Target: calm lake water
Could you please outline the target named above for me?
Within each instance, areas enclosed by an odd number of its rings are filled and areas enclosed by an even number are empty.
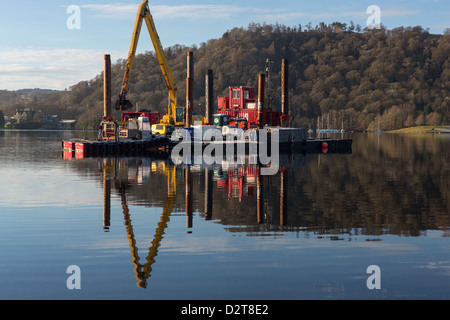
[[[229,163],[214,168],[173,166],[166,158],[64,159],[61,148],[61,140],[77,137],[95,137],[95,132],[0,131],[0,299],[80,299],[217,300],[384,299],[450,299],[450,135],[351,134],[344,137],[353,139],[352,152],[347,154],[298,154],[283,157],[280,172],[273,176],[260,176],[255,166],[237,167]],[[81,289],[69,289],[67,267],[79,266]],[[380,267],[375,273],[367,272],[368,266]],[[367,287],[371,284],[380,284],[380,289]]]

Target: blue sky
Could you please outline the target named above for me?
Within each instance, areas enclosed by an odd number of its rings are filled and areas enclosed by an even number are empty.
[[[75,0],[9,1],[1,0],[1,11],[0,28],[3,37],[0,43],[0,89],[14,90],[22,88],[43,88],[63,90],[83,80],[90,80],[103,70],[103,54],[111,54],[113,62],[127,56],[137,10],[141,0]],[[201,43],[213,38],[220,38],[225,31],[234,27],[247,27],[250,22],[273,24],[278,23],[290,26],[306,25],[309,21],[314,26],[323,21],[327,23],[338,21],[347,23],[351,21],[365,27],[370,14],[366,12],[369,5],[377,5],[380,9],[381,23],[389,29],[401,26],[421,26],[429,29],[431,33],[442,34],[445,28],[450,28],[450,0],[394,0],[346,1],[316,0],[312,1],[296,0],[280,0],[276,1],[260,0],[234,1],[208,0],[150,0],[149,4],[163,47],[179,44],[188,46]],[[67,12],[68,7],[74,5],[80,9],[79,29],[69,29],[66,22],[72,17],[73,12]],[[138,48],[139,52],[154,51],[145,29]]]

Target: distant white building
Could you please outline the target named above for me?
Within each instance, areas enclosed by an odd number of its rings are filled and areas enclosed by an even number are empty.
[[[14,127],[15,125],[22,124],[30,122],[40,123],[40,127],[43,129],[59,129],[70,130],[75,128],[76,120],[60,120],[59,115],[48,115],[44,113],[40,110],[36,111],[30,108],[25,108],[23,109],[16,109],[16,113],[11,117],[5,116],[5,125],[8,127]]]
[[[15,120],[15,121],[17,124],[29,122],[33,117],[34,116],[34,112],[33,110],[29,108],[24,108],[26,109],[17,109],[15,114],[13,115],[11,120]]]
[[[75,125],[77,121],[75,120],[61,120],[60,123],[62,129],[67,129],[65,130],[74,129],[75,127]]]

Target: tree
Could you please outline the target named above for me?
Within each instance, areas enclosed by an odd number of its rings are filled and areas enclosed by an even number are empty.
[[[353,31],[352,32],[355,30],[355,26],[353,21],[350,21],[349,31]]]
[[[178,88],[178,102],[183,107],[185,103],[184,94],[186,86],[186,51],[193,51],[195,64],[194,106],[204,105],[204,76],[207,69],[214,70],[214,94],[217,104],[217,97],[228,95],[228,86],[252,86],[257,88],[259,74],[264,72],[266,58],[274,61],[271,84],[274,96],[274,109],[279,111],[281,59],[289,59],[289,82],[290,112],[295,117],[294,125],[304,125],[315,122],[318,116],[336,111],[344,117],[347,130],[366,130],[382,114],[391,127],[436,122],[439,115],[442,123],[450,122],[448,90],[450,86],[450,37],[446,35],[431,35],[422,27],[400,27],[393,30],[362,31],[361,26],[354,23],[335,22],[329,25],[321,23],[313,29],[310,22],[291,28],[279,24],[273,25],[252,23],[246,28],[233,28],[224,33],[222,38],[205,41],[199,46],[188,47],[176,45],[166,49],[166,55]],[[21,108],[31,107],[44,113],[77,120],[79,128],[95,128],[103,113],[103,78],[101,74],[90,80],[83,81],[62,92],[21,91],[15,92],[0,90],[0,104],[5,115],[12,115],[19,104]],[[137,55],[129,84],[128,98],[135,105],[165,114],[167,110],[167,90],[156,55],[152,51]],[[112,67],[112,90],[114,103],[120,91],[126,61],[120,59]]]
[[[0,128],[3,128],[5,126],[5,122],[4,115],[2,110],[0,110]]]
[[[433,126],[440,125],[442,121],[442,115],[436,112],[430,112],[426,117],[426,124],[429,125]]]

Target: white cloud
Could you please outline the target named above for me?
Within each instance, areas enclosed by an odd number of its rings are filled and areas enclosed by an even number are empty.
[[[381,15],[387,17],[400,17],[414,15],[420,14],[422,12],[419,10],[383,10],[382,8],[381,13]]]
[[[21,48],[13,48],[0,50],[0,89],[17,90],[15,89],[30,88],[57,89],[62,90],[74,85],[80,81],[92,79],[102,71],[103,67],[104,52],[94,50],[82,49],[57,49],[51,50],[47,49]],[[116,53],[111,53],[113,57],[121,58],[125,55]]]
[[[96,12],[96,17],[104,18],[119,19],[129,19],[135,17],[139,6],[138,5],[122,4],[106,4],[102,5],[96,4],[88,4],[80,6],[80,7],[85,9],[89,9]]]
[[[385,17],[390,18],[401,17],[419,14],[422,12],[419,10],[408,10],[406,9],[388,10],[381,8],[380,13],[381,11],[381,18]],[[370,15],[365,10],[363,11],[345,11],[340,13],[336,13],[336,17],[350,17],[356,19],[367,19]]]
[[[336,15],[329,13],[318,13],[298,12],[282,12],[278,13],[262,14],[258,17],[268,22],[277,22],[284,23],[282,22],[297,20],[307,22],[311,20],[316,20],[334,18]]]
[[[342,21],[345,19],[366,19],[370,16],[368,15],[365,7],[358,11],[350,10],[344,7],[320,11],[306,11],[276,9],[252,8],[244,6],[224,5],[180,5],[176,6],[162,5],[158,5],[154,6],[150,5],[150,9],[153,16],[156,20],[177,19],[197,20],[198,19],[226,19],[244,15],[248,16],[250,12],[256,22],[260,20],[270,23],[274,22],[287,23],[290,21],[299,21],[303,22],[319,20],[324,21],[329,21],[333,20]],[[134,20],[138,9],[138,5],[133,5],[117,3],[115,4],[92,4],[82,5],[81,7],[95,12],[94,16],[98,18]],[[381,18],[397,18],[420,14],[421,10],[407,9],[387,9],[381,8]]]
[[[226,5],[184,5],[180,6],[159,6],[151,7],[154,13],[154,16],[160,19],[178,18],[197,19],[203,19],[207,18],[212,19],[222,19],[231,17],[235,14],[240,12],[244,12],[251,9],[243,7],[232,6]]]
[[[259,17],[268,21],[273,21],[282,22],[303,19],[307,19],[303,21],[318,20],[328,20],[333,19],[339,21],[345,22],[343,18],[360,19],[367,19],[369,16],[365,10],[359,11],[337,10],[332,11],[324,12],[290,12],[284,11],[265,13],[261,11]],[[381,9],[381,17],[388,18],[400,17],[414,15],[422,12],[418,10],[385,10]]]
[[[185,5],[175,6],[161,5],[159,6],[150,6],[150,10],[153,17],[159,19],[181,19],[179,18],[192,19],[206,18],[213,19],[220,19],[232,17],[235,13],[244,12],[250,10],[249,8],[225,5]],[[89,9],[96,12],[95,17],[113,19],[134,19],[137,13],[138,5],[118,4],[107,4],[103,5],[89,4],[87,5],[82,5],[81,8]]]

